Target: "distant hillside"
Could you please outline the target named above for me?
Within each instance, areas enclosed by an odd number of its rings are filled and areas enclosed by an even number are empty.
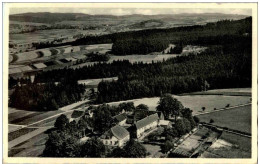
[[[211,22],[212,20],[231,19],[241,19],[246,17],[245,15],[225,14],[216,13],[212,14],[213,13],[207,14],[209,13],[201,14],[184,14],[162,15],[136,15],[138,14],[130,15],[119,16],[109,15],[92,15],[80,13],[56,13],[44,12],[41,12],[37,13],[27,13],[10,15],[9,18],[13,21],[27,22],[44,23],[56,23],[64,21],[86,21],[96,19],[96,21],[105,19],[113,21],[118,20],[118,24],[121,21],[127,21],[131,22],[131,20],[135,20],[141,22],[146,20],[150,20],[150,19],[163,21],[167,22],[168,21],[173,21],[184,22],[189,21],[192,23],[201,22]],[[192,18],[193,21],[190,21]]]

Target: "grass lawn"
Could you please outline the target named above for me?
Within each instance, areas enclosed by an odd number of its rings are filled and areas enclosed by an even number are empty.
[[[251,152],[251,138],[245,137],[230,133],[226,132],[223,132],[223,133],[220,138],[221,139],[222,139],[234,145],[238,145],[240,149],[246,151]]]
[[[214,123],[212,124],[223,127],[228,127],[228,128],[237,130],[249,133],[251,133],[251,105],[246,105],[248,106],[239,107],[235,108],[207,114],[201,115],[198,116],[201,122],[204,122],[209,123],[210,119],[214,119]]]
[[[221,158],[251,158],[251,138],[249,138],[233,134],[225,132],[224,131],[222,135],[217,142],[221,143],[225,142],[228,144],[219,145],[217,148],[212,146],[207,150],[210,154],[215,154],[213,155],[218,156]],[[214,158],[213,156],[209,156],[206,154],[205,153],[205,157]]]
[[[146,148],[147,152],[151,153],[150,154],[149,157],[150,157],[158,158],[162,155],[164,154],[162,153],[161,150],[160,146],[156,145],[148,144],[144,144],[142,145]]]

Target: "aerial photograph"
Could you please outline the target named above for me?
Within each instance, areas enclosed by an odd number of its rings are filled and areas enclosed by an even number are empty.
[[[169,9],[159,8],[92,8],[58,7],[23,8],[11,8],[8,17],[9,21],[8,60],[8,111],[8,143],[8,157],[69,158],[234,158],[241,158],[250,159],[252,155],[252,24],[252,10],[248,8],[173,8]]]

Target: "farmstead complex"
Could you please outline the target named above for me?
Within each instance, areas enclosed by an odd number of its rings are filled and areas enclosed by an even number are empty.
[[[88,8],[81,13],[81,7],[76,14],[68,7],[62,12],[48,12],[49,8],[41,8],[44,12],[24,13],[14,8],[9,17],[8,107],[5,111],[8,116],[8,157],[73,158],[143,158],[238,158],[251,159],[254,154],[254,117],[253,110],[255,99],[252,93],[254,84],[252,78],[252,57],[252,26],[254,18],[245,8],[239,9],[243,14],[235,13],[239,10],[219,8],[218,12],[210,13],[205,9],[192,8],[188,9],[182,8],[183,13],[174,8],[164,9],[157,8],[144,10],[155,15],[140,14],[141,10],[125,8],[119,10],[130,15],[107,15],[113,11],[118,11],[110,8],[92,10]],[[84,14],[90,11],[94,13]]]

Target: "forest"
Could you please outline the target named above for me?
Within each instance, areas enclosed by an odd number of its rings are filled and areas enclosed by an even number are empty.
[[[141,62],[137,63],[131,63],[128,61],[115,61],[111,63],[100,63],[75,69],[62,69],[43,72],[36,75],[34,83],[42,83],[63,81],[63,79],[72,80],[90,79],[110,77],[118,76],[118,81],[106,82],[101,82],[98,86],[98,95],[95,103],[101,103],[131,99],[135,98],[160,96],[166,93],[178,94],[188,92],[198,91],[210,89],[246,87],[251,87],[252,72],[251,68],[252,64],[252,21],[250,17],[245,19],[236,21],[222,21],[214,23],[210,23],[204,26],[198,26],[182,27],[171,29],[159,29],[113,34],[117,40],[122,40],[122,42],[143,38],[157,40],[153,44],[162,40],[168,40],[172,43],[176,43],[182,45],[190,44],[207,46],[207,50],[199,54],[191,54],[187,56],[180,56],[156,63],[146,64]],[[27,81],[23,79],[19,81]],[[84,38],[81,42],[83,44]]]
[[[145,54],[151,52],[159,52],[165,49],[165,45],[172,43],[174,44],[181,43],[184,45],[190,44],[203,45],[213,45],[218,44],[223,41],[218,38],[225,35],[227,36],[242,35],[246,33],[251,34],[252,32],[252,19],[253,18],[249,17],[241,20],[224,20],[203,25],[199,25],[178,27],[171,28],[165,29],[150,29],[137,31],[133,31],[114,33],[105,35],[95,36],[84,36],[72,42],[63,43],[59,44],[54,44],[54,42],[35,43],[34,45],[36,49],[52,47],[70,45],[76,46],[77,45],[85,45],[96,44],[113,43],[114,45],[112,51],[117,55],[132,54],[130,53],[141,54]],[[140,45],[144,46],[140,49]],[[128,47],[125,46],[128,45]]]
[[[27,83],[29,84],[19,86],[17,85],[13,93],[10,97],[9,105],[12,107],[29,110],[46,111],[52,110],[56,110],[59,108],[70,104],[81,100],[84,94],[85,90],[85,86],[79,84],[78,85],[76,81],[72,81],[68,82],[62,82],[58,84],[56,84],[52,82],[44,84]]]

